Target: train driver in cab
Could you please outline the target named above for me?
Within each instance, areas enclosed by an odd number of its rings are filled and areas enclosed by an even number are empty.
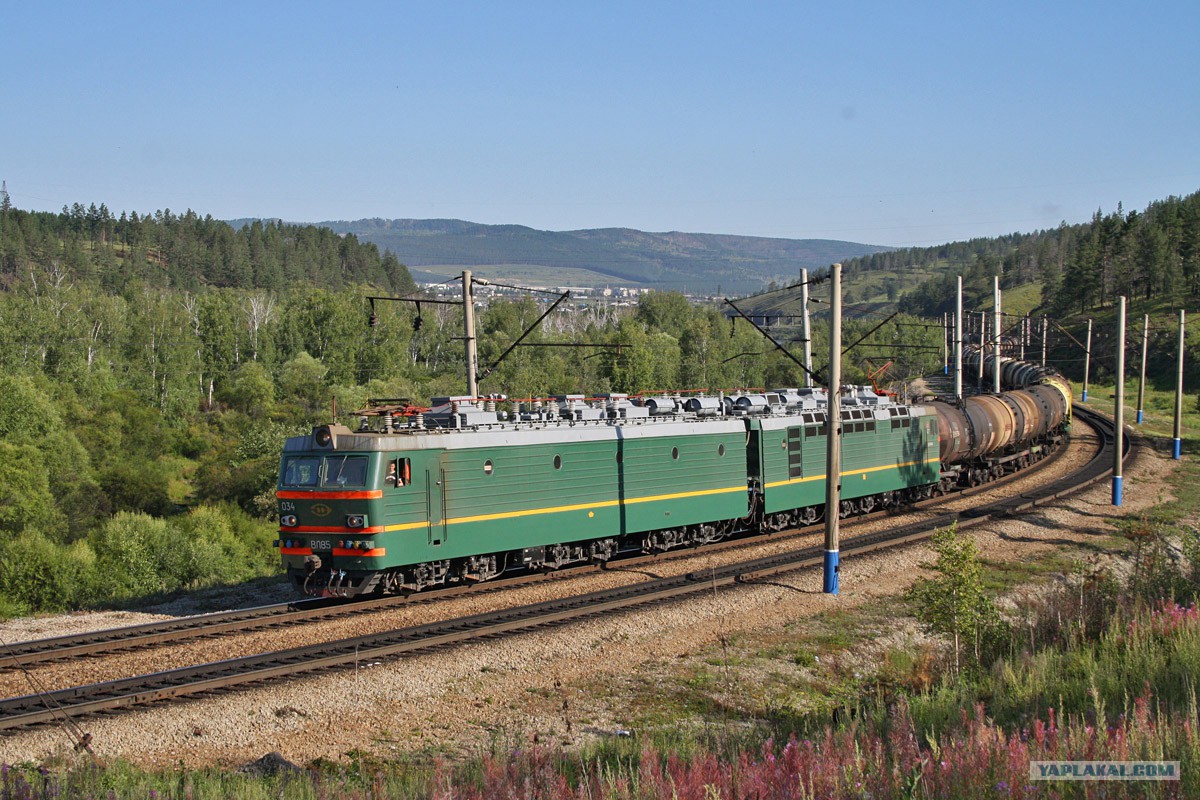
[[[401,487],[405,485],[404,477],[397,472],[397,462],[394,460],[388,462],[388,473],[384,480],[386,484],[393,487]]]

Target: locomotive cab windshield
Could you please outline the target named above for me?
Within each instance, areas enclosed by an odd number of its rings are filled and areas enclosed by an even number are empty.
[[[367,455],[345,455],[313,456],[289,456],[285,461],[282,485],[286,487],[303,488],[359,488],[366,487],[369,461]]]

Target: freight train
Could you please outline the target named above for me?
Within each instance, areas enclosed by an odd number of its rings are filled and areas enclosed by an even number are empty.
[[[280,553],[289,578],[308,595],[341,596],[414,591],[445,583],[485,581],[515,570],[550,570],[581,562],[602,562],[626,552],[652,553],[712,543],[731,536],[819,522],[825,515],[827,396],[822,389],[784,389],[715,396],[631,398],[617,393],[596,398],[569,395],[498,409],[504,398],[437,397],[427,411],[386,402],[362,412],[357,430],[331,423],[286,441],[279,474]],[[955,488],[987,481],[1038,460],[1063,440],[1070,417],[1070,385],[1051,371],[1006,365],[1019,389],[952,402],[903,403],[865,387],[848,387],[841,397],[842,464],[840,517],[900,506]]]

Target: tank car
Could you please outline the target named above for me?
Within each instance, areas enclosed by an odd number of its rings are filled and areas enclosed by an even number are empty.
[[[1000,357],[1001,383],[1012,390],[995,395],[966,396],[960,405],[938,400],[930,404],[936,408],[940,422],[941,456],[947,476],[957,475],[958,482],[971,486],[1015,470],[1041,458],[1062,440],[1070,421],[1072,397],[1070,384],[1056,371],[1050,368],[1005,357]],[[964,353],[964,364],[978,369],[980,352],[973,347]],[[995,359],[987,358],[984,363],[986,378],[994,375]]]

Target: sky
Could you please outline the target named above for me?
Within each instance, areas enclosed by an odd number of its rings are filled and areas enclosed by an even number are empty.
[[[105,204],[113,211],[193,210],[219,218],[276,217],[298,222],[369,218],[453,218],[554,230],[611,227],[853,241],[888,246],[920,246],[1087,221],[1096,210],[1141,209],[1154,200],[1200,191],[1200,8],[1196,0],[1138,3],[705,2],[283,3],[28,3],[0,0],[0,176],[17,208],[55,211],[74,202]]]

